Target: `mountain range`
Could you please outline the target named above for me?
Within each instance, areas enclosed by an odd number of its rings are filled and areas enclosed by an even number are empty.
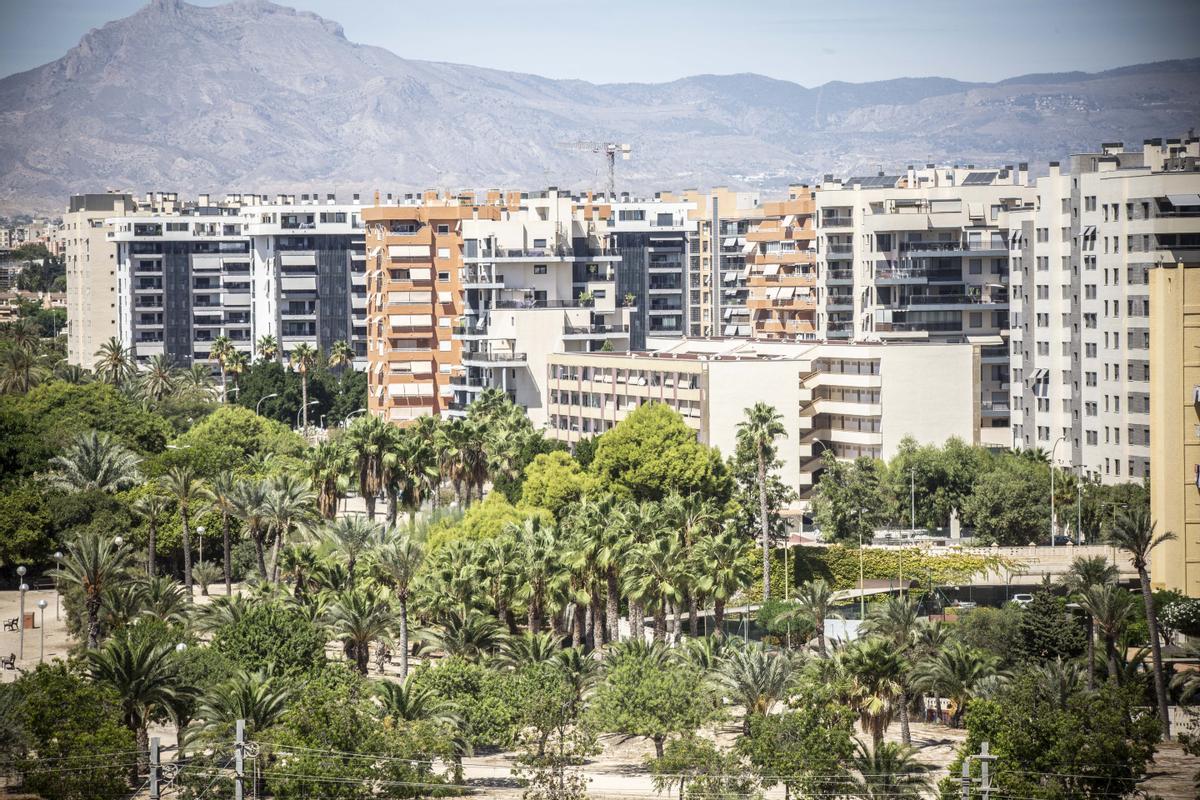
[[[60,60],[0,80],[0,212],[61,212],[70,193],[110,189],[209,192],[392,192],[435,187],[604,188],[605,170],[600,156],[565,145],[580,140],[630,143],[633,158],[618,163],[618,190],[644,191],[725,185],[770,190],[830,173],[859,174],[923,163],[1030,164],[1036,174],[1049,161],[1114,140],[1132,142],[1155,136],[1180,136],[1200,122],[1200,59],[1159,62],[1099,72],[1026,75],[994,83],[970,83],[944,78],[909,78],[867,83],[832,82],[812,88],[755,74],[700,75],[658,84],[600,84],[404,58],[386,49],[352,43],[334,21],[260,0],[200,8],[177,0],[156,0],[132,15],[91,31]]]

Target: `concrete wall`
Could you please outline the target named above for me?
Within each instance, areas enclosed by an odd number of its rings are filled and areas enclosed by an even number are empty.
[[[745,419],[745,411],[759,401],[771,404],[782,416],[787,435],[777,441],[778,454],[784,464],[777,475],[794,490],[799,490],[798,473],[800,463],[798,414],[800,403],[799,383],[800,363],[795,361],[722,361],[709,363],[707,419],[705,431],[708,443],[719,448],[723,456],[728,457],[736,451],[737,425]]]
[[[969,443],[977,441],[979,426],[979,374],[976,349],[969,345],[892,346],[881,348],[882,458],[888,459],[895,455],[902,439],[909,434],[923,443],[940,444],[954,435]]]

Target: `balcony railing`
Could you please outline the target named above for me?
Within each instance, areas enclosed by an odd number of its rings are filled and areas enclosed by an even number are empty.
[[[494,363],[517,362],[527,362],[527,354],[514,352],[510,353],[495,353],[466,352],[462,353],[462,362]]]
[[[826,217],[821,220],[821,226],[826,227],[851,227],[853,222],[851,217]]]
[[[629,333],[629,325],[603,325],[577,326],[565,325],[563,331],[565,335],[587,335],[594,334],[601,335],[606,334]]]

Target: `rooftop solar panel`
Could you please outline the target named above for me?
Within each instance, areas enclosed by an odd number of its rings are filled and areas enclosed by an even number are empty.
[[[985,172],[974,171],[969,173],[961,185],[991,185],[997,173],[989,171]]]

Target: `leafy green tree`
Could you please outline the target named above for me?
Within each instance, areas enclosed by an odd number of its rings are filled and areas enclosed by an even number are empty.
[[[951,627],[953,637],[968,647],[995,656],[1003,667],[1010,667],[1016,664],[1024,652],[1025,640],[1022,628],[1023,612],[1014,603],[1000,608],[978,607],[963,613]]]
[[[853,717],[847,706],[816,696],[799,696],[790,703],[789,709],[779,714],[754,716],[750,721],[750,733],[737,741],[737,749],[746,756],[757,771],[763,784],[767,788],[782,783],[786,792],[804,796],[835,796],[844,792],[849,773],[847,766],[854,752]]]
[[[414,687],[430,691],[434,696],[447,704],[448,708],[460,717],[469,742],[474,747],[511,747],[524,723],[524,700],[530,688],[520,673],[507,673],[455,656],[451,656],[436,663],[422,662],[411,674]]]
[[[664,404],[651,402],[641,405],[599,440],[589,470],[613,491],[637,499],[660,499],[673,492],[685,494],[699,493],[723,503],[730,495],[730,479],[718,452],[697,442],[695,431],[687,426],[679,414]]]
[[[53,516],[46,493],[38,483],[30,479],[6,484],[0,494],[0,564],[46,563],[54,549],[53,532]]]
[[[768,469],[775,460],[775,441],[786,433],[781,416],[775,408],[763,402],[759,402],[745,411],[745,418],[738,426],[738,442],[753,451],[756,465],[757,487],[763,570],[763,602],[770,601],[770,551],[771,545],[770,510],[768,492]]]
[[[1035,800],[1091,800],[1130,795],[1145,775],[1160,735],[1155,717],[1135,711],[1144,701],[1137,690],[1107,683],[1094,692],[1079,690],[1070,693],[1064,705],[1056,687],[1045,685],[1039,673],[1024,674],[993,698],[974,700],[966,714],[967,737],[940,788],[942,800],[954,800],[960,796],[959,777],[964,755],[978,752],[982,741],[989,741],[990,751],[1005,768],[993,771],[993,790],[998,796],[1023,797]],[[971,771],[978,775],[977,761]]]
[[[325,665],[325,636],[302,612],[273,603],[254,603],[234,618],[217,628],[211,644],[212,649],[225,655],[234,667],[249,671],[264,669],[270,674],[293,679]]]
[[[814,518],[825,540],[850,544],[871,541],[883,507],[879,485],[880,473],[878,462],[863,456],[849,463],[838,460],[828,449],[822,452],[823,472],[814,491],[812,506]]]
[[[1022,458],[1001,457],[977,479],[974,491],[963,508],[963,521],[975,529],[976,538],[986,544],[994,543],[1003,546],[1021,546],[1034,542],[1042,541],[1047,537],[1050,525],[1048,497],[1048,467]]]
[[[137,738],[123,723],[119,697],[112,688],[89,681],[74,664],[55,661],[23,674],[14,682],[0,686],[0,708],[4,711],[0,726],[16,745],[10,752],[8,769],[22,773],[24,791],[49,800],[115,800],[127,796],[129,767],[136,763]]]
[[[619,659],[609,669],[593,694],[591,709],[595,726],[600,730],[648,738],[654,743],[656,756],[660,758],[664,755],[664,746],[669,736],[691,734],[714,715],[714,704],[704,685],[701,675],[692,667],[682,663],[663,662],[648,655],[637,654]]]
[[[748,776],[739,751],[726,752],[709,740],[689,734],[669,742],[660,757],[648,760],[656,792],[670,792],[678,783],[678,797],[682,800],[689,798],[701,799],[715,797],[762,798],[756,781]]]
[[[544,508],[554,515],[555,519],[561,520],[568,506],[596,489],[596,480],[586,472],[568,452],[556,451],[537,455],[525,470],[521,501],[524,505]]]

